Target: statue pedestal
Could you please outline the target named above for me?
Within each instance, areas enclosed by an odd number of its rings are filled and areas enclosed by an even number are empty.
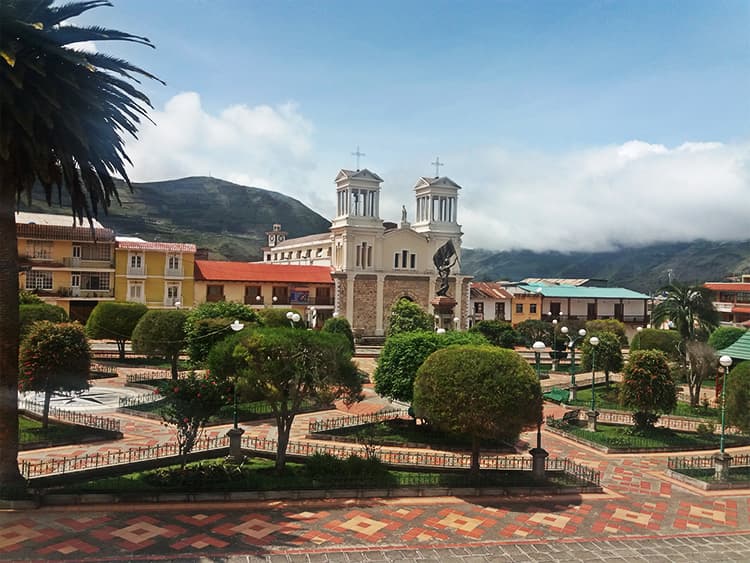
[[[430,303],[433,307],[435,316],[439,318],[439,320],[436,319],[436,329],[445,328],[450,329],[453,323],[454,311],[457,301],[451,297],[445,296],[437,296],[430,301]]]

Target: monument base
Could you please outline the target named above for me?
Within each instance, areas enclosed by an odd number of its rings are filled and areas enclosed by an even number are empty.
[[[451,297],[445,296],[437,296],[430,301],[430,303],[433,307],[436,323],[435,329],[440,332],[444,332],[446,328],[449,329],[453,326],[454,311],[457,301]]]

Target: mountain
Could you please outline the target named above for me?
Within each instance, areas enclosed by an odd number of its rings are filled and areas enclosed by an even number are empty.
[[[266,232],[279,222],[290,238],[327,231],[330,225],[329,221],[297,200],[279,193],[254,187],[243,186],[212,177],[189,177],[180,179],[145,183],[134,183],[132,193],[122,182],[117,187],[123,204],[112,203],[108,215],[100,214],[99,220],[121,236],[136,236],[153,241],[194,243],[200,248],[209,248],[211,259],[224,259],[242,261],[258,260],[262,258],[260,248],[266,245]],[[68,213],[67,201],[63,201],[62,209],[55,206],[51,209],[42,199],[34,199],[31,206],[21,205],[22,210],[52,213]]]
[[[697,240],[692,242],[655,244],[636,248],[622,248],[614,251],[593,253],[587,252],[562,253],[558,252],[497,251],[462,249],[462,270],[475,276],[476,280],[518,280],[528,277],[573,278],[606,278],[611,286],[620,286],[644,292],[653,291],[668,283],[670,272],[673,280],[688,282],[720,281],[733,274],[750,272],[750,240],[725,242]]]

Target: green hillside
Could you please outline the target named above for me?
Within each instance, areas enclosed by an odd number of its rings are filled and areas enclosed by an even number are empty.
[[[609,286],[622,286],[645,292],[656,289],[667,283],[670,268],[674,280],[689,282],[720,281],[733,274],[750,272],[750,241],[719,242],[699,240],[685,243],[664,243],[635,248],[624,248],[609,252],[590,253],[578,252],[574,253],[517,251],[500,252],[464,249],[462,253],[462,270],[473,274],[477,280],[517,280],[529,277],[576,278],[603,278],[609,280]]]
[[[138,236],[150,241],[193,242],[200,248],[209,248],[212,259],[257,260],[261,258],[260,248],[266,244],[265,231],[270,230],[273,223],[281,223],[290,238],[327,231],[330,222],[298,201],[279,193],[253,187],[248,187],[209,177],[190,177],[174,180],[134,184],[133,193],[124,186],[118,188],[123,205],[113,204],[108,215],[99,216],[101,222],[123,236]],[[64,201],[62,209],[56,206],[50,207],[43,201],[35,199],[32,206],[22,205],[22,210],[58,213],[69,213]]]

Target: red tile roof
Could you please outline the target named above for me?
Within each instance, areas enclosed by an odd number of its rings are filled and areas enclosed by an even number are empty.
[[[323,283],[332,284],[331,269],[327,266],[292,265],[257,263],[200,260],[195,260],[195,280],[202,281],[269,282],[304,283]]]
[[[499,283],[493,282],[471,282],[471,292],[473,297],[478,298],[503,299],[512,299],[512,294],[505,290]]]
[[[743,283],[721,282],[708,282],[703,285],[707,288],[713,291],[735,291],[750,292],[750,283]]]

